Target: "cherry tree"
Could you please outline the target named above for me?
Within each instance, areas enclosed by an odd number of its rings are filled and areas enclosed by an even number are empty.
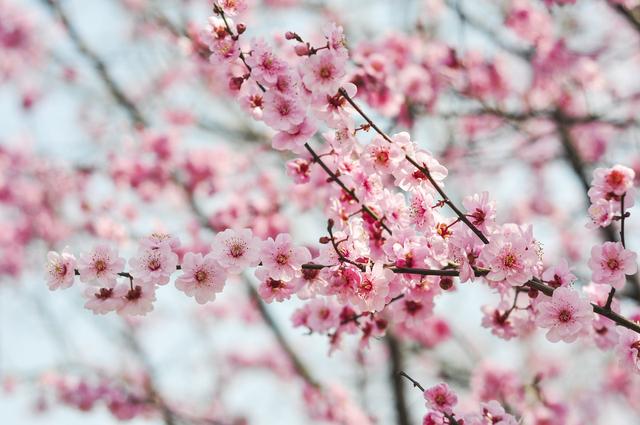
[[[287,0],[125,0],[92,4],[51,0],[20,2],[0,0],[0,77],[6,124],[0,134],[0,188],[2,235],[0,271],[5,337],[0,365],[5,393],[27,400],[42,416],[79,411],[91,419],[176,424],[315,423],[356,424],[540,424],[629,423],[640,415],[640,278],[637,267],[635,188],[640,182],[640,158],[636,145],[640,30],[640,4],[635,0],[554,0],[350,2]],[[35,321],[50,344],[38,350],[39,336],[24,339],[25,316]]]

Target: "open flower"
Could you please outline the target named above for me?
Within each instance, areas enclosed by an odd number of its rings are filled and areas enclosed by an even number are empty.
[[[75,257],[65,250],[60,254],[51,250],[47,255],[48,263],[46,276],[49,289],[52,290],[68,288],[73,285],[76,261]]]
[[[636,253],[624,248],[620,242],[607,242],[598,246],[594,246],[591,251],[591,257],[588,263],[589,267],[592,271],[592,279],[595,283],[608,284],[617,289],[621,289],[625,282],[625,275],[633,275],[637,270]]]
[[[630,329],[620,328],[619,331],[619,337],[618,344],[616,348],[616,352],[619,358],[621,364],[626,370],[640,375],[640,335]]]
[[[146,283],[161,285],[168,284],[171,274],[175,272],[178,261],[178,256],[173,252],[168,244],[164,244],[154,248],[141,248],[136,257],[131,258],[129,261],[133,275],[135,276],[136,280]]]
[[[227,276],[226,271],[222,268],[211,254],[204,255],[190,252],[185,254],[182,266],[182,275],[176,279],[175,286],[189,296],[193,296],[199,304],[204,304],[209,301],[213,301],[218,293],[223,290]]]
[[[433,387],[429,388],[424,391],[424,398],[425,398],[427,407],[440,412],[450,415],[454,412],[452,410],[457,402],[457,397],[455,393],[451,391],[447,384],[441,383]]]
[[[308,249],[304,247],[294,247],[290,234],[279,234],[275,239],[269,238],[261,243],[260,255],[262,260],[262,267],[268,275],[274,279],[288,281],[292,280],[301,269],[302,264],[309,262],[312,259]]]
[[[112,311],[116,311],[124,305],[128,289],[128,285],[118,285],[114,288],[100,288],[90,287],[86,288],[84,294],[86,301],[84,307],[90,310],[95,314],[105,314]]]
[[[111,247],[105,244],[100,244],[88,253],[81,254],[78,264],[78,268],[81,281],[103,287],[115,287],[118,273],[122,272],[125,264],[125,259],[118,256],[117,249]]]
[[[124,293],[123,302],[118,308],[118,313],[125,316],[130,315],[145,315],[153,310],[153,304],[156,300],[155,293],[155,285],[140,283],[133,283],[132,286],[125,284],[121,284],[113,290],[119,294],[120,292]]]
[[[579,296],[578,292],[566,287],[560,287],[554,291],[550,300],[541,302],[538,306],[538,312],[536,323],[540,327],[549,329],[546,335],[547,339],[552,342],[557,342],[561,340],[565,342],[574,342],[579,336],[587,334],[591,326],[591,322],[593,317],[593,311],[589,302]]]
[[[211,253],[218,263],[230,273],[240,273],[246,268],[256,266],[259,262],[259,248],[261,241],[255,237],[250,229],[244,229],[238,230],[228,229],[215,235]]]

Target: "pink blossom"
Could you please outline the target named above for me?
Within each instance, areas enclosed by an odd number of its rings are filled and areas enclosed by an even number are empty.
[[[301,270],[301,266],[311,260],[311,256],[307,248],[293,246],[293,242],[290,234],[278,234],[275,239],[269,238],[261,243],[260,250],[260,256],[262,260],[262,267],[268,276],[274,279],[289,281],[295,277],[296,273]]]
[[[227,276],[226,272],[218,263],[214,258],[212,254],[203,255],[199,253],[193,253],[189,252],[185,254],[182,265],[182,275],[175,280],[176,288],[182,291],[189,296],[193,296],[200,305],[215,300],[216,294],[223,290]]]
[[[415,225],[417,229],[422,230],[433,228],[435,225],[435,221],[433,208],[435,204],[435,200],[432,194],[428,191],[422,188],[418,188],[412,192],[410,211],[410,216],[411,222]]]
[[[251,229],[244,229],[238,230],[228,229],[215,235],[211,253],[218,263],[230,273],[239,273],[246,268],[256,266],[259,262],[259,250],[260,240],[253,236]]]
[[[76,260],[74,256],[65,249],[61,254],[50,250],[47,256],[48,261],[46,278],[50,290],[63,289],[70,288],[73,284],[75,273]]]
[[[176,271],[176,267],[178,263],[178,256],[172,251],[169,244],[163,244],[156,248],[140,248],[136,256],[129,260],[132,273],[138,281],[151,284],[164,285],[168,283],[172,274]]]
[[[329,48],[336,51],[346,51],[345,47],[346,43],[343,28],[332,21],[324,26],[322,30],[324,35],[327,40]]]
[[[296,184],[301,184],[308,183],[310,179],[311,163],[305,159],[299,158],[287,162],[286,167],[287,175],[291,177]]]
[[[464,425],[484,425],[488,424],[497,425],[518,425],[518,422],[515,417],[507,413],[500,403],[495,400],[492,400],[486,403],[482,403],[482,413],[469,415],[464,417]]]
[[[271,49],[262,39],[253,39],[251,42],[251,54],[246,57],[246,62],[251,68],[252,77],[261,83],[270,86],[275,84],[280,74],[287,72],[287,64],[276,56]]]
[[[484,246],[483,242],[468,227],[458,228],[449,239],[449,245],[452,256],[458,263],[460,273],[459,277],[461,284],[475,278],[475,273],[474,268],[480,257]]]
[[[570,286],[577,279],[575,275],[571,273],[571,269],[569,268],[568,263],[565,259],[561,259],[559,263],[555,267],[551,267],[546,270],[543,274],[542,279],[552,287],[557,288],[561,286]]]
[[[115,288],[101,287],[103,288],[87,287],[84,292],[84,295],[87,301],[84,305],[84,307],[90,310],[95,314],[105,314],[112,311],[116,311],[124,305],[126,296],[129,289],[127,285],[121,284],[114,287]]]
[[[301,153],[305,150],[301,147],[317,132],[317,127],[306,117],[301,123],[283,131],[278,132],[272,139],[272,148],[279,150],[289,150],[295,153]]]
[[[261,267],[256,269],[255,275],[261,282],[257,291],[260,296],[266,303],[270,303],[274,301],[281,302],[288,299],[300,289],[302,283],[298,280],[294,280],[286,281],[270,277],[267,269]]]
[[[504,282],[510,285],[516,286],[521,285],[528,281],[533,275],[533,269],[538,261],[538,256],[533,240],[532,231],[530,226],[524,228],[513,225],[504,225],[502,229],[491,236],[490,242],[484,249],[482,253],[482,257],[491,270],[486,277],[488,280],[499,283]]]
[[[450,415],[453,413],[453,408],[457,403],[457,396],[444,382],[429,388],[424,391],[424,397],[426,401],[426,406],[437,411]]]
[[[118,293],[124,292],[124,303],[118,307],[118,314],[125,316],[134,315],[145,315],[153,310],[153,304],[156,300],[155,293],[155,286],[153,285],[141,283],[138,284],[134,282],[131,288],[125,284],[121,284],[113,290]]]
[[[640,335],[632,330],[625,328],[621,328],[618,330],[619,336],[619,340],[616,349],[616,353],[619,359],[621,366],[626,370],[633,373],[640,374]]]
[[[426,320],[432,316],[434,305],[433,298],[435,294],[433,292],[421,290],[417,288],[408,293],[402,298],[396,301],[390,305],[394,322],[399,323],[403,323],[410,327],[416,327],[423,326]]]
[[[404,161],[394,174],[398,186],[404,190],[414,190],[419,187],[424,187],[434,190],[426,174],[408,161]],[[413,157],[414,161],[423,168],[427,170],[435,182],[442,187],[443,180],[447,177],[448,170],[443,166],[429,153],[425,151],[419,151]]]
[[[362,277],[354,289],[354,293],[350,298],[351,303],[362,311],[380,311],[384,308],[386,298],[389,292],[389,287],[390,281],[394,278],[393,273],[388,269],[384,268],[382,263],[378,262],[373,267],[371,271],[362,274]]]
[[[489,200],[489,193],[485,191],[481,193],[468,196],[463,199],[463,204],[467,211],[467,216],[472,224],[484,232],[488,232],[491,227],[494,223],[496,214],[495,207],[495,202]]]
[[[266,124],[275,130],[286,131],[292,130],[296,126],[301,125],[306,116],[305,111],[299,99],[295,97],[287,96],[281,94],[274,90],[269,90],[265,95],[263,99],[264,104],[263,113],[263,119]]]
[[[302,66],[302,79],[307,89],[311,91],[315,94],[324,95],[334,95],[338,90],[344,79],[347,56],[334,50],[323,50],[314,55],[309,56]]]
[[[482,326],[486,328],[491,329],[491,333],[496,336],[506,340],[509,340],[517,335],[517,332],[513,325],[512,321],[510,319],[511,314],[506,314],[506,312],[490,306],[483,306],[482,311],[483,311]]]
[[[612,205],[609,201],[603,199],[599,199],[589,207],[588,210],[589,217],[591,218],[591,223],[587,224],[588,228],[606,227],[610,225],[614,216],[614,209]]]
[[[637,272],[636,253],[624,248],[620,242],[605,242],[604,244],[594,246],[591,251],[591,256],[588,263],[589,267],[592,271],[592,279],[595,283],[608,284],[617,289],[621,289],[625,282],[625,275],[631,275]]]
[[[447,418],[444,413],[435,411],[427,413],[423,418],[422,425],[449,425],[450,421]]]
[[[180,247],[180,241],[177,237],[164,233],[156,232],[147,237],[140,240],[140,244],[143,248],[150,249],[158,249],[167,246],[171,251],[176,252]]]
[[[81,282],[113,288],[115,286],[118,273],[122,272],[125,264],[125,258],[119,257],[116,249],[104,244],[100,244],[95,247],[88,253],[81,254],[78,263],[78,268]]]
[[[610,200],[619,200],[621,196],[628,192],[633,186],[635,176],[635,172],[630,168],[620,165],[616,165],[611,168],[597,168],[593,173],[593,179],[591,183],[591,187],[588,192],[592,203],[596,203],[599,199]]]
[[[389,143],[380,137],[376,136],[367,146],[361,160],[366,170],[373,171],[382,174],[392,174],[397,168],[404,157],[404,154],[400,147],[394,144]]]
[[[566,287],[559,287],[554,291],[550,300],[542,302],[538,305],[538,314],[536,320],[536,324],[541,327],[549,329],[546,335],[547,339],[552,342],[564,341],[565,342],[574,342],[579,336],[587,334],[590,327],[593,316],[593,311],[591,306],[587,300],[581,298],[577,291],[571,289]]]
[[[230,16],[234,16],[243,12],[247,9],[248,5],[247,4],[247,0],[215,0],[215,4],[216,4],[224,10],[225,14]]]
[[[322,299],[313,299],[308,305],[309,312],[307,320],[307,326],[313,331],[322,333],[338,326],[340,322],[340,306],[336,303],[334,301]]]

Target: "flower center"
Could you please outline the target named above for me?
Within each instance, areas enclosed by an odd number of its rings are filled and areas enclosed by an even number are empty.
[[[325,66],[321,68],[319,74],[322,79],[329,79],[331,76],[332,75],[331,68],[327,66]]]
[[[503,265],[507,268],[511,268],[516,264],[517,260],[516,256],[514,254],[510,253],[509,252],[503,259]]]
[[[623,183],[624,181],[624,174],[616,170],[612,170],[607,176],[606,179],[608,184],[615,187]]]
[[[195,273],[195,277],[196,281],[200,283],[204,282],[207,278],[207,274],[204,270],[200,270]]]
[[[241,257],[244,253],[245,249],[243,244],[238,242],[234,242],[236,243],[232,243],[230,247],[229,252],[232,257],[237,258]]]
[[[570,321],[572,316],[570,311],[567,310],[563,310],[559,313],[558,318],[561,321],[559,322],[565,323]]]
[[[288,255],[287,255],[283,253],[279,253],[276,257],[276,262],[281,265],[285,265],[288,261]]]
[[[607,262],[607,267],[611,270],[616,270],[619,268],[619,264],[618,260],[614,258],[610,258]]]
[[[267,285],[274,291],[287,287],[286,286],[284,282],[280,280],[277,280],[270,278],[269,279],[267,282]]]
[[[134,301],[140,299],[142,295],[142,288],[139,286],[135,286],[133,289],[129,290],[126,296],[126,299],[130,301]]]
[[[412,315],[416,314],[416,313],[422,309],[422,304],[418,302],[410,300],[405,302],[405,308],[408,313]]]
[[[446,402],[446,398],[443,394],[440,394],[436,395],[435,399],[434,399],[437,404],[440,405],[444,405]]]
[[[100,273],[104,272],[107,268],[106,262],[104,260],[100,259],[96,261],[95,260],[94,266],[95,270],[99,273]]]
[[[319,311],[318,315],[322,320],[326,320],[329,316],[330,314],[330,310],[327,308],[323,308]]]
[[[67,266],[64,264],[57,264],[55,267],[55,271],[57,275],[61,276],[65,276],[67,272]]]
[[[278,111],[281,114],[279,115],[285,116],[289,115],[290,111],[289,105],[286,103],[284,103],[279,106]]]
[[[318,275],[319,274],[319,270],[313,269],[303,269],[302,272],[303,278],[306,280],[311,280],[315,279]]]
[[[109,288],[100,288],[100,292],[95,293],[95,296],[97,299],[104,300],[108,299],[112,297],[113,289]]]
[[[380,151],[376,153],[376,159],[378,163],[385,164],[388,162],[389,158],[389,153],[386,151]]]
[[[151,259],[148,263],[148,269],[152,271],[156,271],[161,268],[161,264],[159,260],[154,258],[155,259]]]

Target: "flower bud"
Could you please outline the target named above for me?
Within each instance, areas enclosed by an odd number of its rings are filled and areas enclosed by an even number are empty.
[[[309,51],[309,49],[307,45],[305,44],[298,44],[300,45],[296,45],[294,49],[296,54],[299,56],[304,56],[308,55]]]

